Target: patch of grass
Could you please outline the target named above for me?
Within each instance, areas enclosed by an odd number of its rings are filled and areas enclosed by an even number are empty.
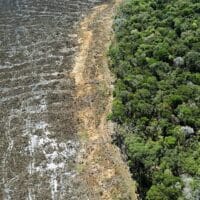
[[[82,173],[85,169],[85,165],[83,164],[77,164],[75,170],[76,168],[76,170],[78,173]]]
[[[89,138],[88,132],[85,130],[81,131],[79,131],[78,134],[79,138],[81,142],[87,142]]]

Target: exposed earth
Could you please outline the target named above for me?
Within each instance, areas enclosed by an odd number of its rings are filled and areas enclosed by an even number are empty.
[[[103,4],[92,9],[92,12],[81,22],[80,27],[79,34],[80,49],[75,59],[75,65],[72,74],[75,80],[76,89],[77,117],[80,123],[78,134],[80,138],[82,146],[81,154],[79,154],[77,167],[80,171],[80,178],[82,178],[89,189],[91,194],[90,199],[106,199],[104,200],[115,199],[132,200],[136,199],[135,186],[131,178],[127,167],[123,161],[119,149],[114,145],[112,145],[113,124],[107,121],[107,114],[111,111],[112,95],[112,86],[113,78],[110,71],[109,71],[106,53],[111,40],[112,40],[112,19],[117,7],[121,1],[118,0]]]

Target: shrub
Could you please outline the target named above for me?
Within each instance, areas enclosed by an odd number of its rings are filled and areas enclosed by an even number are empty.
[[[188,52],[186,55],[186,67],[192,71],[193,72],[200,72],[200,53],[198,52]]]

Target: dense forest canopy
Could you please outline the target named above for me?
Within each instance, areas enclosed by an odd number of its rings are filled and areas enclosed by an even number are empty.
[[[114,23],[115,39],[109,50],[110,62],[110,66],[116,77],[112,112],[109,116],[110,119],[119,124],[118,137],[122,138],[128,156],[130,168],[134,178],[138,184],[138,191],[142,199],[153,200],[167,200],[200,199],[200,133],[199,129],[200,125],[200,0],[127,0],[120,8]]]

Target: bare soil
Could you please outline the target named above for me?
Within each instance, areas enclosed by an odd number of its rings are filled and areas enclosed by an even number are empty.
[[[75,81],[76,92],[75,99],[77,112],[78,126],[78,135],[82,145],[77,161],[77,170],[79,174],[79,177],[88,189],[89,199],[94,200],[102,199],[103,200],[115,200],[119,199],[128,200],[133,200],[137,199],[135,183],[132,179],[127,166],[124,162],[118,148],[112,144],[113,124],[107,121],[107,114],[111,111],[112,103],[112,88],[113,78],[108,66],[108,62],[106,54],[111,40],[112,40],[112,28],[113,16],[117,8],[121,1],[119,0],[107,2],[92,9],[89,15],[84,18],[80,25],[78,32],[80,47],[75,59],[74,69],[71,74]]]

